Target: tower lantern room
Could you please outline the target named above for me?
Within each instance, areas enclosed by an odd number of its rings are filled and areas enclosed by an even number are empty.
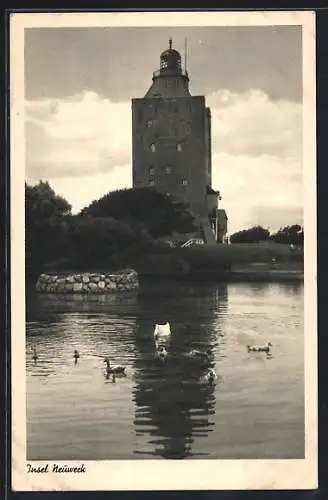
[[[173,87],[171,86],[180,87],[181,92],[177,95],[190,95],[188,87],[189,79],[186,69],[182,67],[182,59],[180,53],[176,50],[172,48],[172,37],[169,40],[169,48],[162,52],[160,56],[160,68],[153,72],[153,77],[152,79],[155,85],[146,95],[147,97],[151,95],[159,95],[163,96],[162,92],[159,89],[163,90],[164,87]]]
[[[160,57],[160,74],[164,74],[181,75],[182,71],[181,56],[179,52],[172,48],[172,40],[170,37],[169,42],[169,48],[162,53]]]

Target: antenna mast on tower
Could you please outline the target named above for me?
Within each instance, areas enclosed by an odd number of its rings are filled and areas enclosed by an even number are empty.
[[[184,59],[185,59],[184,63],[185,69],[185,73],[187,73],[187,39],[185,36],[185,49],[184,53],[185,51],[184,57],[185,55]]]

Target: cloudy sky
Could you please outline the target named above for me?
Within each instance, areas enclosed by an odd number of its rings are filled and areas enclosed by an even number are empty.
[[[221,206],[228,211],[230,233],[258,223],[275,231],[282,225],[302,222],[302,71],[301,28],[297,26],[217,27],[96,28],[32,28],[25,30],[26,166],[26,179],[31,184],[47,179],[53,188],[72,204],[74,212],[111,190],[132,186],[131,147],[131,98],[144,96],[151,83],[152,72],[159,68],[159,55],[168,45],[169,36],[173,37],[173,47],[184,53],[184,37],[188,39],[188,70],[190,78],[190,90],[193,95],[205,95],[212,112],[213,170],[213,187],[222,193]]]

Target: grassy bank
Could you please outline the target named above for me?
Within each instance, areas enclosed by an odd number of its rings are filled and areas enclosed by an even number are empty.
[[[303,248],[298,248],[293,251],[290,250],[288,245],[277,244],[273,243],[263,243],[258,244],[242,244],[220,245],[208,245],[177,249],[178,253],[189,262],[195,264],[201,264],[205,262],[209,265],[229,264],[234,265],[254,263],[272,263],[273,258],[278,263],[296,263],[303,264]]]
[[[302,279],[303,271],[303,248],[298,248],[291,252],[289,245],[284,245],[272,243],[264,244],[240,244],[207,246],[207,245],[184,248],[159,247],[140,259],[127,263],[126,267],[136,269],[142,279],[155,279],[207,281],[254,281]],[[93,265],[91,269],[78,269],[74,266],[62,268],[57,266],[48,266],[43,272],[67,274],[86,271],[93,272],[111,271],[111,267]]]
[[[142,276],[170,274],[177,275],[203,275],[217,279],[222,278],[228,275],[245,273],[243,276],[255,274],[264,276],[270,272],[274,276],[278,274],[303,271],[303,249],[297,249],[291,252],[288,245],[268,244],[243,244],[203,246],[198,246],[187,248],[168,248],[155,252],[138,262],[137,269]]]

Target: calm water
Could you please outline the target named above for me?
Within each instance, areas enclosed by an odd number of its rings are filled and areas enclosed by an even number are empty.
[[[150,285],[134,294],[91,297],[30,295],[27,304],[27,459],[32,460],[78,460],[192,458],[304,458],[303,317],[303,284],[250,284],[240,283],[210,286]],[[164,362],[156,357],[153,339],[154,322],[170,321],[173,332],[169,348],[169,356]],[[185,353],[192,348],[212,349],[214,356],[212,363],[218,376],[215,386],[203,383],[204,364],[186,359]],[[113,381],[105,377],[105,355],[114,363],[126,365],[127,377]],[[271,360],[263,354],[247,354],[246,343],[260,343],[271,341],[273,345]],[[35,364],[32,358],[32,346],[37,346],[39,358]],[[79,362],[75,366],[73,358],[74,348],[80,352]]]

